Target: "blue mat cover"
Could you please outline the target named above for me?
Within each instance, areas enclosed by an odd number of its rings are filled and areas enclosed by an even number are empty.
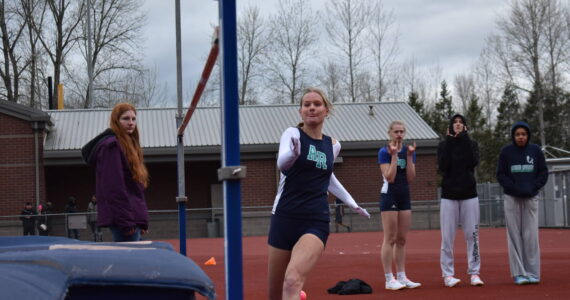
[[[98,243],[81,241],[59,237],[30,236],[26,237],[0,237],[0,291],[2,299],[14,299],[18,300],[41,299],[67,300],[86,299],[194,299],[194,291],[211,300],[216,298],[213,282],[192,260],[175,252],[171,245],[166,243],[145,241],[136,243]]]

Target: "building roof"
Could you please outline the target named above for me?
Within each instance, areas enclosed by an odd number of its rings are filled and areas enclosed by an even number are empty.
[[[27,121],[36,122],[43,122],[51,124],[51,122],[49,114],[43,111],[39,110],[23,105],[13,102],[4,100],[0,100],[0,113],[7,115]]]
[[[401,102],[336,104],[333,112],[323,127],[323,132],[342,142],[343,148],[358,148],[365,144],[374,143],[376,148],[380,142],[388,140],[387,128],[392,120],[401,120],[405,122],[407,130],[406,140],[418,140],[418,145],[422,144],[434,147],[437,143],[438,136],[430,127],[407,103]],[[300,120],[298,105],[273,105],[269,106],[243,106],[239,107],[240,131],[240,142],[242,150],[261,151],[269,146],[275,153],[281,134],[286,128],[297,125]],[[50,153],[77,151],[91,139],[108,127],[108,120],[112,109],[94,109],[90,110],[58,110],[48,111],[54,123],[47,135],[44,147],[46,158],[50,159]],[[177,108],[147,108],[137,110],[137,119],[142,147],[149,153],[162,154],[175,152],[177,130],[175,117]],[[219,152],[221,137],[220,107],[198,107],[194,113],[185,131],[184,142],[186,154],[199,150]]]

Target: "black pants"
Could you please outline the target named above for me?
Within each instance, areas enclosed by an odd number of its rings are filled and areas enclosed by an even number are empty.
[[[79,239],[79,230],[77,229],[68,229],[68,238]]]
[[[101,227],[98,227],[96,222],[89,222],[89,225],[92,233],[93,239],[95,242],[100,241],[102,241],[102,234],[100,228]]]
[[[35,235],[35,230],[34,226],[24,226],[23,229],[23,234],[24,236],[29,235]]]

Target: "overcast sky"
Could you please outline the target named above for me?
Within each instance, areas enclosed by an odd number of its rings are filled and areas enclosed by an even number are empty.
[[[485,37],[495,30],[497,16],[506,14],[507,1],[491,0],[472,0],[468,1],[446,0],[383,0],[384,8],[393,10],[396,22],[399,26],[400,36],[399,46],[400,50],[399,59],[404,60],[414,57],[419,65],[428,67],[439,64],[443,71],[443,77],[451,83],[455,74],[468,71],[483,47]],[[166,82],[170,94],[168,106],[176,106],[176,84],[175,17],[174,0],[147,0],[143,8],[148,11],[148,23],[144,32],[146,40],[145,54],[147,65],[158,69],[160,84]],[[182,34],[183,85],[185,90],[192,88],[191,83],[197,82],[202,71],[211,42],[212,26],[218,24],[218,2],[211,0],[181,0]],[[278,0],[237,0],[238,12],[244,7],[254,4],[260,8],[262,16],[266,17],[275,11]],[[325,2],[331,0],[310,0],[313,10],[323,10]],[[189,99],[184,99],[184,104],[188,105]]]

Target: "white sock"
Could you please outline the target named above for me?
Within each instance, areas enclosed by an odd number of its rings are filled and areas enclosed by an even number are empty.
[[[398,280],[402,280],[406,278],[406,276],[405,271],[403,272],[397,272],[397,278]]]
[[[394,279],[393,273],[386,273],[385,276],[386,281],[388,282]]]

